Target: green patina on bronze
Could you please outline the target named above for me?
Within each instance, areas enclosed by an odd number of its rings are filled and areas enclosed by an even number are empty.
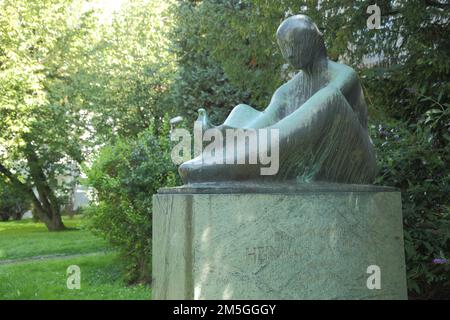
[[[303,15],[295,15],[282,22],[277,31],[277,39],[284,58],[295,68],[300,70],[293,78],[276,90],[268,107],[261,113],[250,106],[243,104],[236,106],[223,124],[214,128],[223,131],[227,129],[258,129],[262,128],[279,130],[279,172],[271,176],[261,176],[260,171],[261,164],[206,164],[202,155],[182,164],[178,171],[186,184],[203,182],[260,180],[277,181],[295,181],[308,182],[317,181],[360,184],[371,184],[376,174],[376,161],[372,143],[367,130],[367,108],[361,86],[356,72],[348,66],[328,60],[322,35],[310,18]],[[207,120],[207,116],[202,109],[200,117],[207,128],[212,127]]]

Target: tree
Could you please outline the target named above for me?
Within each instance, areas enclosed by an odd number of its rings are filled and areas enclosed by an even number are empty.
[[[83,132],[81,102],[76,88],[72,86],[80,66],[84,63],[83,54],[83,42],[87,41],[92,31],[92,18],[89,12],[81,13],[81,9],[68,0],[28,1],[13,1],[5,0],[0,3],[0,87],[2,97],[0,101],[0,175],[7,178],[14,186],[29,196],[39,217],[51,231],[65,229],[60,214],[60,209],[63,204],[66,186],[58,180],[62,175],[72,175],[77,168],[76,164],[82,161],[81,138]]]
[[[89,57],[88,62],[81,71],[84,78],[93,79],[91,82],[80,79],[78,87],[89,113],[89,122],[95,132],[95,143],[99,145],[112,142],[119,137],[135,137],[141,132],[149,127],[153,120],[162,121],[164,114],[175,109],[173,105],[168,104],[165,100],[175,72],[174,54],[170,49],[170,40],[169,35],[173,27],[173,18],[167,13],[172,1],[152,1],[136,0],[124,3],[120,11],[113,15],[110,22],[99,25],[97,32],[99,37],[86,53]]]

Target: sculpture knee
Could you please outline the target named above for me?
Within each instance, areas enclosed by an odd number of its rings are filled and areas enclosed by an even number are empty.
[[[258,116],[262,113],[249,106],[245,104],[240,104],[235,107],[227,118],[224,124],[233,127],[243,127],[249,122]]]

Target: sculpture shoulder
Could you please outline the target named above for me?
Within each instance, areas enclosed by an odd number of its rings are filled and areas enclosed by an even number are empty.
[[[286,100],[290,93],[291,84],[290,86],[291,80],[287,82],[286,82],[276,89],[272,97],[272,101],[277,101],[282,102]]]
[[[343,95],[348,98],[361,90],[359,78],[355,70],[347,65],[329,61],[328,68],[330,79],[330,85],[335,87],[341,91]]]

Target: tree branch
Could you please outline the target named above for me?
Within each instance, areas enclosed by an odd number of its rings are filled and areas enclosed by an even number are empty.
[[[0,173],[7,177],[14,185],[19,186],[22,188],[26,187],[26,185],[22,182],[16,177],[15,177],[13,173],[2,164],[0,162]]]

